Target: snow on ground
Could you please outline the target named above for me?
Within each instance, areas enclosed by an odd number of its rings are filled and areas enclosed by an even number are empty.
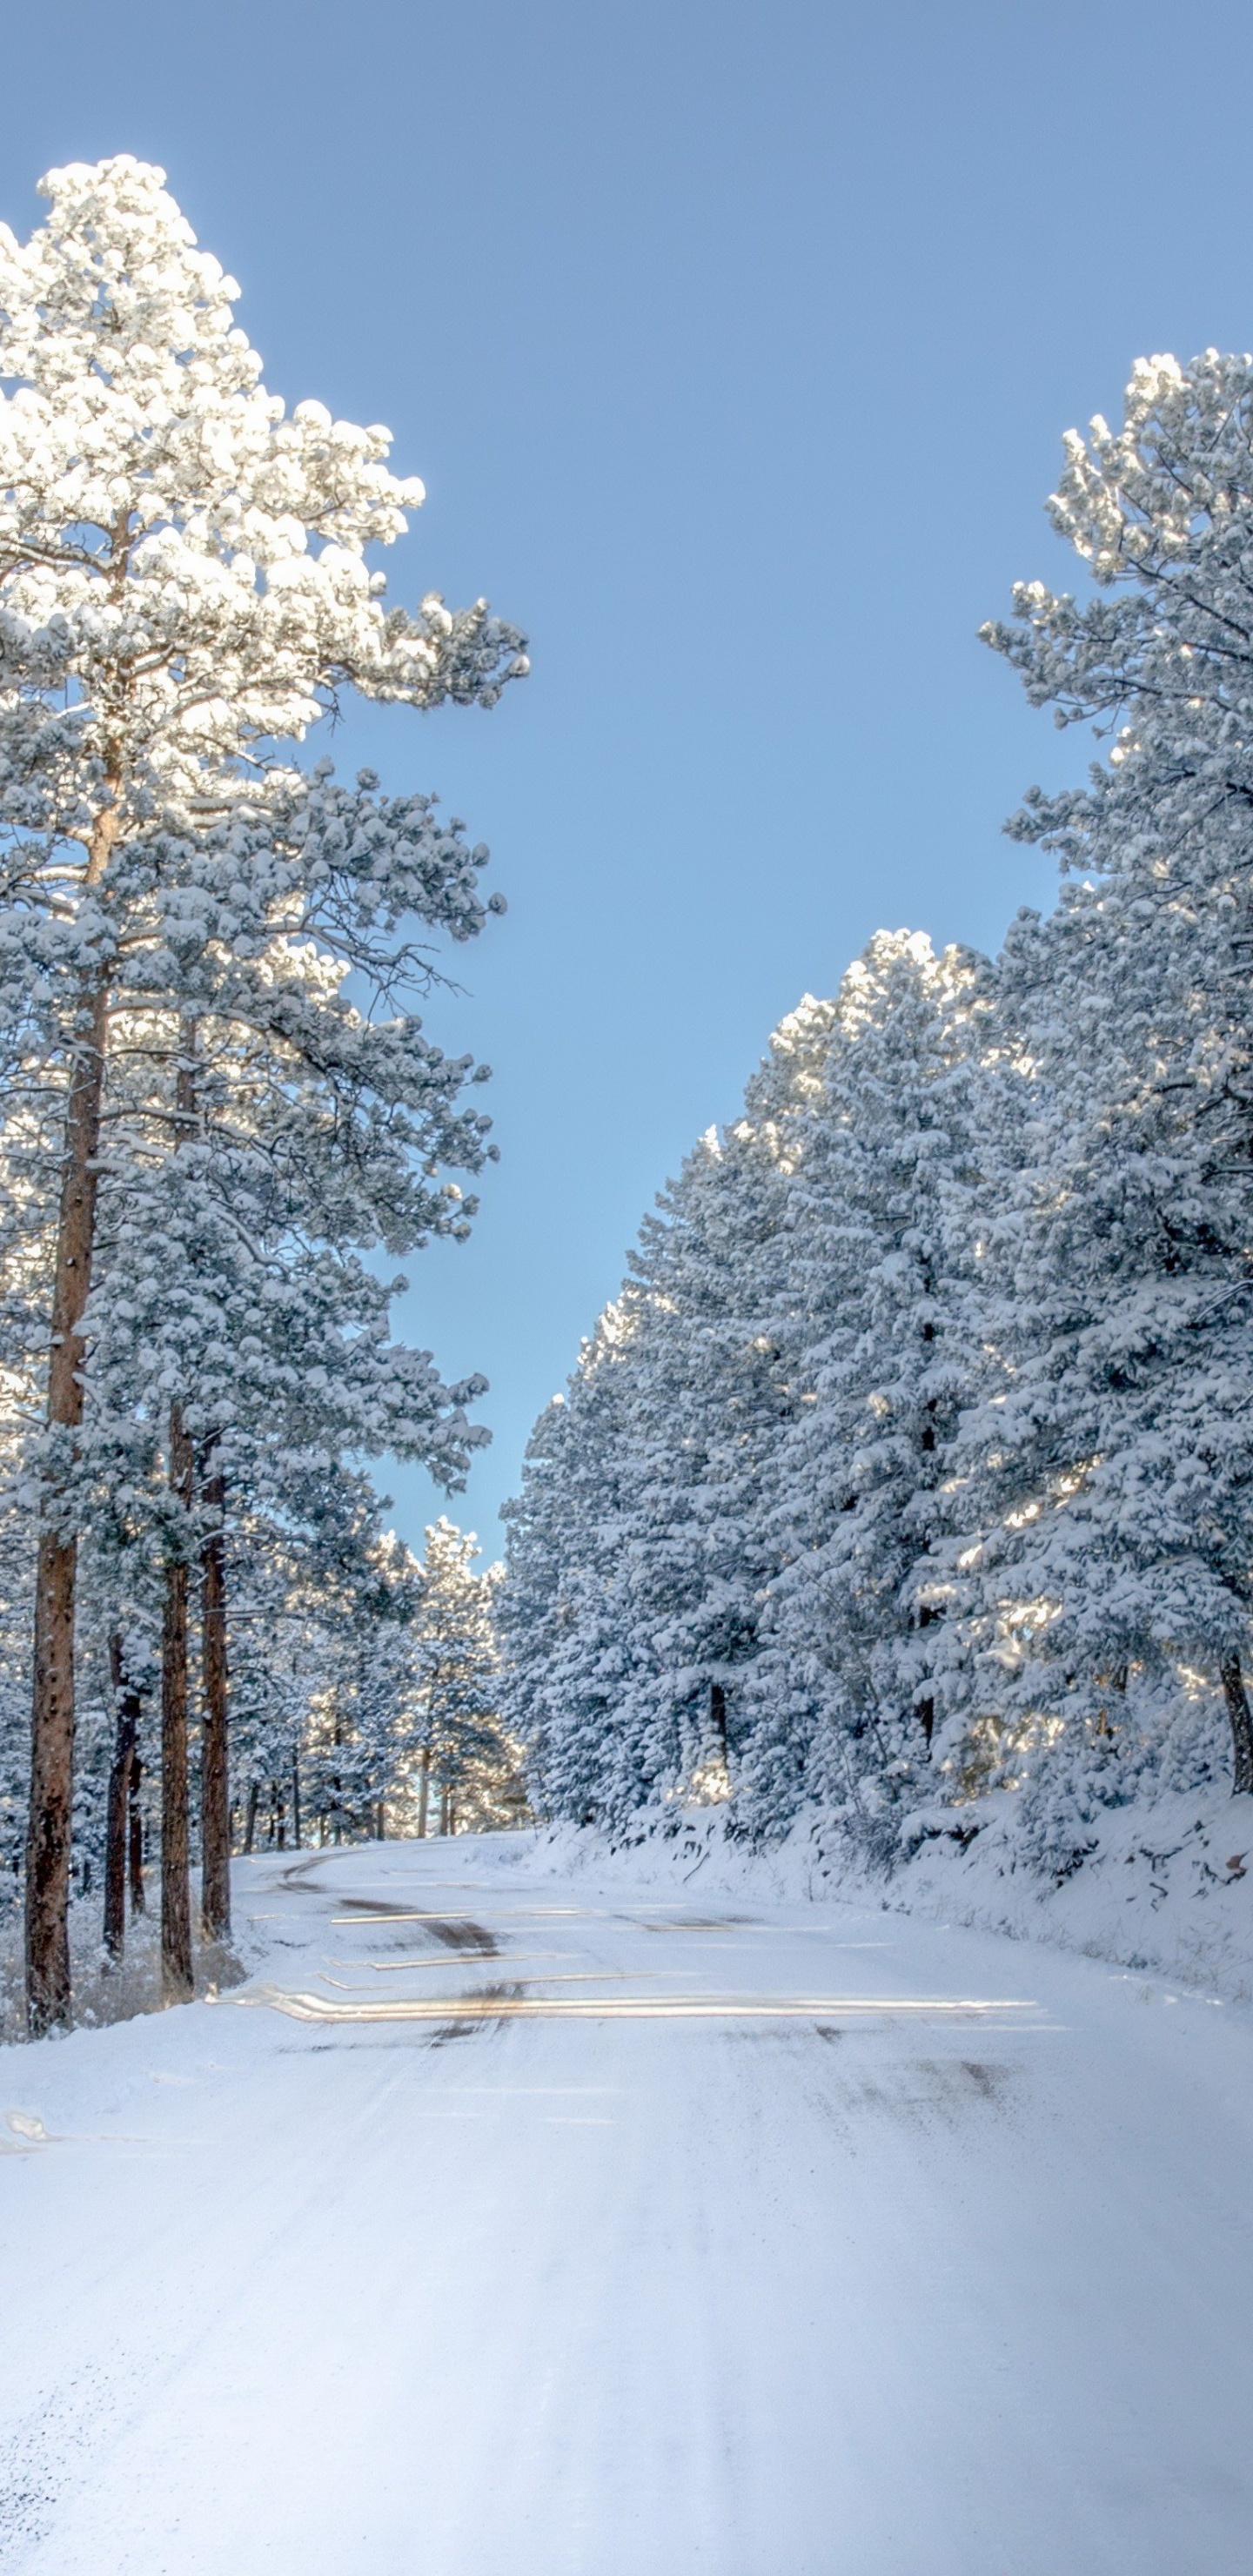
[[[741,1865],[736,1892],[706,1886],[720,1864],[675,1848],[610,1858],[517,1834],[240,1862],[236,1908],[251,1977],[218,2000],[0,2054],[0,2188],[7,2329],[0,2358],[0,2568],[45,2576],[705,2576],[1244,2576],[1253,2521],[1246,2364],[1253,2289],[1253,2017],[1199,1991],[989,1933],[787,1890],[778,1864]]]
[[[1243,2003],[1253,2003],[1253,1797],[1231,1798],[1222,1785],[1092,1811],[1076,1829],[1082,1859],[1054,1879],[1025,1864],[1017,1845],[1014,1792],[1006,1791],[979,1802],[977,1810],[936,1815],[940,1828],[884,1890],[891,1903],[1034,1941],[1045,1940],[1136,1969],[1150,1969]],[[965,1848],[951,1830],[973,1811],[983,1828]]]
[[[992,1793],[963,1808],[939,1803],[916,1819],[917,1848],[888,1872],[859,1867],[821,1810],[801,1819],[786,1840],[762,1854],[725,1838],[726,1805],[646,1812],[609,1851],[597,1834],[557,1828],[545,1837],[546,1848],[569,1868],[624,1874],[633,1881],[736,1892],[763,1886],[779,1897],[848,1900],[1068,1949],[1139,1971],[1148,1970],[1236,2003],[1253,2004],[1253,1800],[1217,1784],[1092,1810],[1075,1823],[1070,1867],[1051,1876],[1023,1855],[1017,1792]]]
[[[1253,1799],[1214,1785],[1089,1811],[1074,1827],[1075,1854],[1066,1872],[1051,1875],[1026,1861],[1022,1850],[1016,1792],[997,1792],[964,1809],[938,1805],[927,1819],[931,1829],[910,1858],[889,1875],[850,1876],[846,1858],[819,1816],[798,1830],[772,1861],[775,1883],[797,1893],[853,1893],[874,1904],[1066,1948],[1134,1969],[1161,1974],[1240,2003],[1253,2004]],[[720,1854],[716,1809],[704,1822],[713,1870],[734,1883],[738,1867],[733,1853]]]

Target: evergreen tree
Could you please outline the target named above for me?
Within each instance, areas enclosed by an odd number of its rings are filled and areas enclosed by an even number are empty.
[[[1253,1572],[1248,1332],[1253,1060],[1247,991],[1253,774],[1253,361],[1208,354],[1186,369],[1160,358],[1135,370],[1123,430],[1073,439],[1053,514],[1093,578],[1083,602],[1023,586],[1012,623],[987,633],[1061,722],[1112,722],[1117,740],[1084,788],[1030,797],[1012,829],[1059,852],[1065,881],[1053,917],[1020,916],[996,965],[881,933],[840,989],[798,1115],[705,1138],[643,1232],[630,1280],[534,1435],[512,1531],[505,1605],[509,1701],[549,1811],[613,1824],[718,1772],[742,1829],[779,1831],[808,1799],[835,1810],[887,1857],[934,1827],[925,1810],[1025,1776],[1024,1848],[1061,1857],[1079,1797],[1130,1794],[1153,1760],[1153,1713],[1205,1668],[1226,1703],[1237,1791],[1253,1790],[1253,1727],[1246,1682]]]
[[[1246,1693],[1253,1499],[1247,1428],[1250,1177],[1250,809],[1253,799],[1252,362],[1210,352],[1187,368],[1156,358],[1134,370],[1121,431],[1095,421],[1090,444],[1072,434],[1052,517],[1091,573],[1095,595],[1081,604],[1032,584],[1017,591],[1015,622],[987,633],[1061,722],[1112,719],[1118,739],[1085,788],[1030,799],[1014,830],[1059,852],[1065,874],[1058,912],[1045,924],[1025,916],[1008,942],[1002,989],[1045,1086],[1048,1113],[1022,1193],[1024,1222],[1010,1325],[1014,1382],[980,1451],[985,1600],[999,1594],[997,1651],[1022,1695],[1106,1728],[1132,1670],[1152,1674],[1184,1655],[1220,1674],[1232,1730],[1235,1787],[1253,1789],[1253,1732]]]
[[[419,1835],[428,1832],[433,1802],[442,1831],[473,1830],[521,1821],[527,1811],[518,1746],[502,1724],[499,1658],[494,1614],[500,1571],[475,1572],[478,1542],[443,1516],[425,1532],[425,1551],[419,1574],[411,1653],[410,1713],[401,1760],[409,1788],[409,1808]]]
[[[874,1825],[906,1796],[929,1759],[937,1712],[932,1633],[943,1614],[932,1555],[949,1442],[971,1384],[971,1332],[960,1283],[962,1240],[982,1142],[978,1061],[988,1010],[982,961],[956,948],[937,958],[922,934],[879,934],[842,982],[821,1093],[806,1119],[788,1200],[788,1304],[802,1322],[798,1402],[777,1446],[769,1536],[775,1572],[746,1812],[777,1828],[807,1794]]]
[[[633,1335],[619,1303],[607,1308],[582,1351],[567,1391],[553,1400],[536,1426],[526,1453],[521,1496],[504,1508],[509,1530],[509,1575],[498,1612],[504,1657],[503,1704],[509,1726],[526,1744],[532,1802],[541,1814],[591,1822],[631,1810],[645,1793],[634,1732],[624,1721],[624,1708],[639,1656],[626,1604],[622,1541],[634,1467],[629,1425],[635,1381]]]
[[[542,1421],[528,1456],[522,1499],[509,1507],[511,1579],[503,1601],[512,1720],[532,1747],[538,1801],[555,1812],[620,1819],[648,1796],[695,1783],[702,1795],[724,1795],[744,1741],[748,1673],[756,1651],[763,1582],[762,1479],[780,1421],[791,1405],[790,1344],[781,1304],[780,1235],[795,1130],[819,1079],[831,1008],[808,998],[779,1028],[731,1129],[704,1137],[643,1227],[628,1281],[587,1345],[565,1400]]]
[[[309,1068],[329,1042],[328,1084],[344,1083],[361,1131],[392,1146],[392,1168],[443,1150],[464,1071],[418,1041],[413,1021],[343,1011],[339,987],[367,924],[393,931],[406,911],[463,936],[481,920],[470,853],[418,808],[299,775],[285,751],[350,689],[386,703],[490,702],[521,664],[519,638],[478,608],[452,615],[434,598],[415,616],[387,608],[365,549],[398,537],[422,487],[387,472],[388,432],[338,423],[316,402],[287,413],[260,383],[260,363],[232,318],[233,282],[202,252],[155,170],[125,157],[50,175],[48,220],[24,246],[0,230],[0,360],[13,390],[0,399],[0,820],[6,847],[0,1012],[47,1121],[61,1115],[60,1188],[46,1297],[48,1376],[35,1624],[34,1746],[27,1875],[29,2012],[35,2030],[65,2017],[70,1989],[66,1927],[74,1734],[73,1644],[78,1530],[72,1491],[81,1442],[102,1138],[111,1154],[109,1077],[132,1031],[161,1032],[206,1013],[243,1025],[271,978],[261,1030]],[[174,1503],[186,1511],[191,1484],[176,1394],[166,1428]],[[422,1194],[414,1180],[400,1193],[409,1241],[421,1229]],[[293,1121],[308,1164],[334,1125]],[[404,982],[405,951],[379,991]],[[344,1208],[347,1169],[327,1182]]]

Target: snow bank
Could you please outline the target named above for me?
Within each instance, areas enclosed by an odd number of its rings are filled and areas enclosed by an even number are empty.
[[[940,1805],[915,1817],[912,1855],[887,1871],[869,1869],[822,1813],[810,1813],[778,1844],[754,1851],[730,1836],[728,1806],[655,1811],[611,1839],[589,1828],[552,1827],[538,1837],[536,1859],[607,1878],[765,1893],[778,1898],[840,1898],[1070,1950],[1253,2004],[1253,1799],[1211,1786],[1096,1813],[1084,1834],[1088,1848],[1061,1875],[1043,1876],[1024,1861],[1018,1842],[1019,1801],[1015,1792],[999,1792],[966,1809]]]

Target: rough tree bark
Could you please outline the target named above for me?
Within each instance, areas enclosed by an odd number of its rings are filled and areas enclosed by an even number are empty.
[[[247,1805],[243,1849],[245,1857],[253,1853],[256,1822],[260,1796],[259,1785],[255,1780],[250,1785]]]
[[[68,1930],[75,1723],[74,1635],[77,1547],[54,1526],[45,1528],[38,1549],[35,1595],[30,1800],[26,1850],[25,1957],[28,2027],[33,2037],[68,2021],[72,1996]],[[79,1329],[91,1282],[101,1113],[108,1029],[109,977],[99,970],[83,981],[70,1068],[61,1191],[54,1259],[46,1418],[49,1428],[75,1436],[82,1422],[84,1341]],[[84,893],[96,889],[105,875],[121,822],[122,757],[116,739],[104,745],[103,804],[90,833],[82,882]],[[123,509],[112,531],[111,587],[119,597],[126,576],[129,520]]]
[[[1220,1663],[1220,1672],[1231,1730],[1233,1749],[1233,1794],[1253,1793],[1253,1718],[1245,1688],[1239,1654],[1232,1653]]]
[[[111,1674],[117,1701],[117,1726],[114,1759],[108,1782],[104,1898],[103,1945],[108,1958],[120,1958],[124,1947],[128,1830],[132,1774],[136,1762],[141,1700],[126,1671],[122,1637],[115,1633],[110,1640]]]
[[[185,1552],[170,1558],[166,1565],[162,1642],[162,1775],[161,1952],[163,1993],[167,2004],[189,2000],[193,1991],[189,1872],[188,1789],[188,1681],[187,1648],[189,1568]],[[191,1441],[177,1401],[170,1410],[168,1483],[172,1492],[189,1511],[193,1500],[193,1458]]]
[[[228,1677],[223,1515],[225,1504],[225,1477],[219,1470],[205,1477],[202,1499],[219,1514],[219,1522],[206,1539],[202,1553],[202,1637],[203,1717],[201,1795],[202,1867],[201,1912],[203,1938],[210,1941],[227,1940],[231,1931]]]
[[[28,2024],[32,2037],[68,2020],[72,1995],[68,1929],[75,1726],[74,1637],[77,1550],[75,1538],[52,1527],[45,1529],[39,1543],[36,1579],[30,1802],[26,1852],[25,1933]],[[107,987],[102,979],[86,995],[70,1080],[64,1165],[54,1269],[47,1405],[48,1426],[74,1437],[82,1423],[85,1343],[79,1328],[91,1281],[101,1106],[107,1029]]]
[[[144,1860],[144,1839],[141,1791],[143,1765],[137,1750],[131,1761],[129,1780],[129,1831],[128,1835],[130,1908],[132,1917],[145,1915],[146,1901],[143,1872]]]
[[[162,1646],[162,1787],[161,1948],[163,1993],[168,2004],[189,1999],[194,1987],[190,1917],[188,1764],[188,1625],[189,1565],[186,1546],[180,1536],[166,1564]],[[197,1023],[192,1017],[180,1021],[175,1097],[174,1152],[192,1136],[197,1112],[195,1069]],[[168,1484],[172,1495],[188,1515],[194,1506],[195,1456],[180,1402],[175,1398],[170,1407],[168,1441]]]
[[[930,1760],[935,1720],[935,1703],[933,1695],[924,1692],[914,1703],[915,1712],[923,1732],[928,1761]],[[938,1623],[940,1613],[930,1605],[924,1603],[918,1607],[916,1624],[920,1632]]]
[[[431,1754],[429,1745],[423,1745],[419,1755],[419,1788],[417,1838],[427,1838],[428,1821]]]

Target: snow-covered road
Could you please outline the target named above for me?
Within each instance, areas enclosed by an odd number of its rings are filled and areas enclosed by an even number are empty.
[[[522,1837],[369,1848],[237,1866],[237,1913],[268,1952],[258,1979],[223,2000],[0,2056],[2,2271],[0,2568],[64,2576],[818,2576],[1245,2576],[1253,2561],[1253,2021],[1205,1999],[1087,1961],[878,1912],[560,1878]]]

